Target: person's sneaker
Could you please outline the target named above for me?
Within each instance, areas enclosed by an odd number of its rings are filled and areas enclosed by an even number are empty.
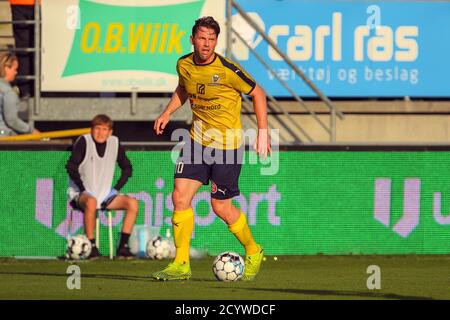
[[[134,256],[130,251],[129,247],[126,243],[124,246],[118,248],[116,252],[116,256],[120,259],[133,259],[134,257]]]
[[[188,280],[191,276],[192,275],[190,265],[189,263],[185,263],[181,264],[175,262],[171,262],[164,270],[153,273],[152,276],[154,279],[163,281],[176,280]]]
[[[98,259],[101,255],[97,247],[96,246],[92,246],[91,252],[87,259],[91,260]]]
[[[243,277],[242,275],[242,280],[245,281],[250,281],[254,280],[260,269],[261,263],[263,259],[264,253],[264,251],[262,247],[258,245],[260,249],[260,251],[256,253],[251,255],[247,255],[245,261],[245,269]]]

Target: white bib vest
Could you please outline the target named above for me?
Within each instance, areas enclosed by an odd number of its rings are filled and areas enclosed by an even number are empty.
[[[102,203],[111,190],[112,184],[118,153],[118,147],[119,145],[117,136],[111,136],[107,139],[105,152],[103,157],[100,157],[97,152],[95,143],[90,133],[83,135],[86,141],[86,152],[85,157],[79,166],[79,171],[81,179],[86,190],[97,199],[97,208],[100,209]],[[70,180],[70,186],[79,192],[79,191],[74,182]]]

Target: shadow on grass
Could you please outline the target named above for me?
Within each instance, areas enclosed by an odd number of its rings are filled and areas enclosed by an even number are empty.
[[[150,272],[148,276],[134,276],[124,275],[98,274],[94,274],[82,273],[82,278],[101,279],[117,280],[134,281],[153,282],[160,283],[165,281],[153,279]],[[62,277],[67,277],[71,274],[61,273],[53,273],[31,272],[0,272],[0,276],[3,275],[12,275],[29,276],[33,276]],[[194,282],[218,282],[214,279],[206,279],[192,278],[187,281]],[[175,281],[168,281],[171,283],[181,282],[185,280]]]
[[[136,281],[143,281],[147,282],[152,280],[150,276],[146,277],[132,276],[117,275],[105,274],[92,274],[82,273],[82,278],[103,279],[115,280]],[[34,276],[39,276],[58,277],[62,277],[66,278],[71,274],[61,273],[63,274],[57,273],[48,273],[26,272],[0,272],[0,275],[11,275]]]
[[[406,300],[435,300],[429,297],[414,296],[400,295],[392,293],[370,292],[366,292],[338,290],[317,290],[295,289],[284,289],[262,288],[237,288],[233,288],[237,290],[262,291],[271,292],[290,293],[302,295],[309,295],[332,296],[342,296],[351,297],[351,296],[363,298],[389,299]]]
[[[297,289],[253,288],[246,288],[234,286],[234,287],[215,286],[214,289],[227,289],[251,291],[272,292],[285,293],[312,296],[310,295],[326,296],[349,297],[384,299],[409,300],[435,300],[429,297],[403,295],[390,293],[355,291],[341,290],[317,290]],[[139,276],[116,275],[108,274],[90,274],[82,273],[83,278],[99,279],[128,281],[145,282],[162,282],[151,278],[150,275],[145,277]],[[66,278],[69,275],[65,273],[53,273],[31,272],[0,272],[0,275],[16,275],[36,277],[62,277]],[[189,282],[218,282],[215,279],[195,278],[191,278]]]

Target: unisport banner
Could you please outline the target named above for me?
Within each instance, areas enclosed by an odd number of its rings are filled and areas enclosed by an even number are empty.
[[[240,179],[241,196],[234,198],[234,204],[244,212],[256,240],[264,246],[267,254],[450,254],[450,179],[447,174],[450,163],[449,152],[292,152],[275,153],[271,164],[244,162]],[[2,166],[0,173],[1,192],[0,199],[0,256],[59,256],[64,253],[67,234],[83,233],[83,214],[77,211],[69,225],[70,210],[66,193],[68,181],[65,165],[70,153],[61,151],[2,151],[0,155]],[[133,165],[133,175],[122,191],[139,200],[138,225],[160,227],[163,235],[171,226],[173,178],[174,166],[169,151],[154,152],[128,151],[128,155]],[[203,186],[194,197],[195,225],[192,246],[215,254],[228,250],[244,253],[242,248],[223,222],[213,212],[210,205],[210,186]],[[108,253],[107,217],[101,212],[101,252]],[[113,215],[114,244],[118,240],[124,211],[115,211]],[[263,170],[271,166],[275,169],[269,174]]]

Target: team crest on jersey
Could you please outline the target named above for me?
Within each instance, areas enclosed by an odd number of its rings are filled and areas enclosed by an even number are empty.
[[[217,184],[216,186],[215,182],[212,181],[211,188],[211,193],[214,194],[217,192]]]
[[[219,73],[221,74],[216,73],[214,74],[213,74],[211,78],[211,82],[207,84],[209,85],[207,86],[222,86],[221,81],[226,78],[225,74]]]

